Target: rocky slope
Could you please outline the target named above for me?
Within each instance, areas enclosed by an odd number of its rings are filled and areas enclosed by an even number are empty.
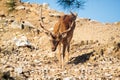
[[[16,7],[14,12],[7,14],[6,7],[4,6],[4,2],[1,2],[0,7],[0,77],[1,79],[22,80],[119,80],[120,78],[120,22],[112,23],[102,23],[92,20],[78,17],[76,21],[77,24],[75,29],[73,38],[71,42],[70,59],[68,63],[69,64],[66,64],[64,69],[61,69],[58,65],[58,61],[55,56],[56,56],[56,52],[51,52],[48,37],[44,34],[39,26],[41,19],[40,20],[41,7],[42,5],[42,17],[43,21],[46,26],[47,29],[52,29],[55,23],[59,18],[60,15],[64,15],[64,13],[60,12],[50,9],[48,5],[46,4],[41,5],[37,4],[22,3],[18,3]],[[21,26],[24,25],[24,27]]]

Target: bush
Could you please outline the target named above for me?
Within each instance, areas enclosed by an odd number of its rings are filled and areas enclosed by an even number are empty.
[[[10,12],[14,10],[15,10],[16,3],[15,0],[7,0],[6,4],[8,8],[9,13]]]

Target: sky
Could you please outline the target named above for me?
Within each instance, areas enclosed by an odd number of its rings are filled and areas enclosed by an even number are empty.
[[[110,23],[117,22],[119,21],[120,23],[120,0],[85,0],[86,2],[84,8],[85,9],[80,9],[76,11],[78,13],[78,17],[83,18],[87,18],[98,21],[104,23]],[[48,3],[51,9],[53,9],[63,12],[67,13],[67,11],[63,10],[61,6],[60,6],[55,2],[58,0],[23,0],[21,1],[26,1],[32,3],[42,4],[43,3]]]

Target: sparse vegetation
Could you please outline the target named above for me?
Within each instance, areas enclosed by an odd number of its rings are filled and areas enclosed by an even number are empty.
[[[41,6],[37,4],[19,3],[20,8],[10,15],[5,15],[5,17],[0,17],[0,49],[0,80],[9,80],[12,78],[15,80],[59,80],[57,79],[66,80],[102,80],[100,79],[109,80],[120,80],[120,68],[119,70],[120,62],[120,27],[118,27],[119,23],[114,23],[106,25],[99,22],[95,23],[83,18],[78,18],[76,22],[76,26],[73,37],[72,42],[71,40],[70,57],[69,64],[65,64],[65,69],[60,69],[58,61],[56,57],[56,51],[55,53],[51,52],[50,47],[50,45],[47,37],[39,26],[40,26],[39,21],[40,23],[40,15],[37,9]],[[63,12],[58,12],[49,8],[50,9],[46,8],[43,7],[42,14],[45,27],[52,30],[54,24],[59,19],[54,16],[50,17],[50,13],[51,14],[63,15]],[[35,47],[33,48],[29,46],[27,47],[18,47],[16,43],[19,39],[23,39],[23,38],[27,38],[28,42],[32,44]],[[0,4],[0,10],[3,11],[2,15],[6,14],[6,6],[1,6]],[[25,21],[25,25],[23,29],[19,28],[18,26],[22,23],[20,22]],[[30,29],[31,28],[26,25],[30,25],[32,24],[34,28]],[[37,32],[37,30],[39,30],[39,34],[35,33],[36,34],[32,33],[32,31]],[[25,36],[23,37],[21,38],[21,36]]]
[[[22,78],[18,76],[14,77],[11,77],[10,72],[11,71],[3,72],[0,71],[0,80],[24,80]]]
[[[57,0],[58,5],[60,5],[63,9],[67,10],[71,10],[69,11],[79,9],[83,9],[85,2],[84,0]]]
[[[6,1],[6,5],[8,8],[8,12],[10,12],[14,10],[15,10],[16,2],[15,0],[8,0]]]

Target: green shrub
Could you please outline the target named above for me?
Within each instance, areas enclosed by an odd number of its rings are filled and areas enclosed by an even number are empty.
[[[6,4],[8,8],[9,13],[10,12],[14,10],[15,10],[16,2],[15,0],[7,0]]]

